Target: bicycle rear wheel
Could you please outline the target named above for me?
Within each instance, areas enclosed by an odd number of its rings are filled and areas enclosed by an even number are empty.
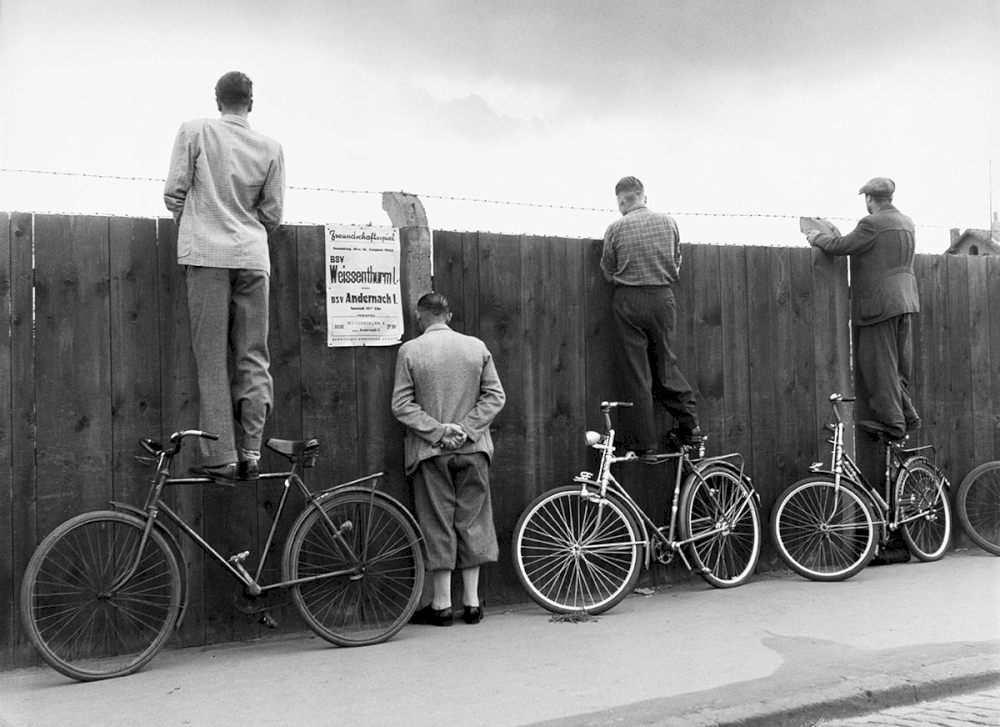
[[[698,538],[689,544],[691,558],[701,576],[709,583],[719,589],[741,585],[753,572],[759,557],[761,542],[761,526],[756,494],[748,482],[727,467],[710,465],[699,474],[691,473],[685,482],[680,501],[680,516],[679,523],[682,540]]]
[[[639,531],[631,514],[623,504],[611,497],[599,502],[582,495],[580,486],[565,486],[543,494],[534,500],[520,516],[513,534],[512,551],[516,574],[525,590],[535,603],[554,613],[584,612],[598,614],[611,609],[631,592],[638,578],[641,561]]]
[[[832,477],[817,476],[796,482],[779,496],[772,510],[771,531],[779,556],[794,571],[807,578],[817,581],[842,581],[858,573],[868,564],[874,555],[877,542],[877,529],[871,507],[864,496],[843,479],[838,487]]]
[[[899,525],[903,538],[911,552],[921,561],[934,561],[943,557],[950,541],[952,526],[952,516],[944,478],[930,462],[922,457],[914,457],[903,463],[896,481],[895,492],[896,521]]]
[[[153,529],[145,545],[136,570],[128,581],[118,584],[134,565],[145,526],[139,518],[118,512],[104,511],[82,514],[60,525],[42,541],[30,560],[22,582],[21,609],[23,623],[30,640],[47,663],[62,674],[84,682],[127,675],[145,666],[160,649],[175,627],[180,609],[181,581],[178,563],[162,535]]]
[[[291,587],[294,602],[307,624],[317,635],[339,646],[364,646],[386,641],[400,631],[416,610],[422,592],[425,575],[423,553],[419,537],[409,518],[392,502],[372,492],[348,492],[334,495],[323,501],[320,507],[311,509],[286,545],[284,560],[285,580],[310,579]]]
[[[966,533],[978,546],[995,555],[1000,555],[1000,460],[982,464],[971,471],[963,480],[957,492],[956,501],[959,520]]]

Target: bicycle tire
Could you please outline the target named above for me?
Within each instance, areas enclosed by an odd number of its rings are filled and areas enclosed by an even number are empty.
[[[957,492],[956,499],[958,517],[963,529],[972,541],[982,549],[995,555],[1000,555],[1000,460],[982,464],[972,470],[963,480]]]
[[[595,615],[611,609],[630,593],[638,580],[641,561],[639,530],[627,506],[611,495],[600,503],[582,495],[580,486],[564,486],[543,494],[530,503],[518,520],[513,533],[512,551],[516,574],[526,592],[535,603],[552,612],[562,614],[585,612]]]
[[[390,639],[406,625],[418,606],[425,578],[424,559],[420,537],[407,516],[393,503],[372,492],[348,492],[333,495],[309,510],[286,544],[283,562],[285,580],[314,577],[318,579],[291,587],[294,603],[308,626],[323,639],[342,647],[373,645]],[[323,512],[340,532],[340,539],[332,532]],[[332,571],[345,571],[344,575],[322,577]]]
[[[80,681],[93,681],[132,674],[151,660],[173,632],[180,612],[181,580],[177,560],[161,534],[152,530],[135,575],[113,594],[107,589],[132,567],[135,552],[145,529],[145,522],[131,515],[108,510],[81,514],[60,525],[43,540],[30,559],[22,582],[21,601],[22,622],[32,643],[44,660],[58,672]]]
[[[878,533],[875,517],[866,496],[860,493],[853,484],[842,479],[839,488],[832,477],[818,476],[798,481],[785,490],[774,503],[771,519],[771,535],[780,558],[796,573],[813,581],[841,581],[852,577],[865,568],[875,554]]]
[[[935,561],[944,556],[950,542],[952,529],[952,515],[944,477],[930,461],[923,457],[918,456],[907,459],[901,466],[895,485],[895,517],[904,540],[910,552],[920,560],[926,562]]]
[[[682,540],[689,540],[721,528],[720,532],[689,543],[688,550],[692,561],[700,575],[711,585],[718,588],[737,587],[753,574],[760,554],[762,535],[757,497],[751,485],[728,467],[710,464],[698,474],[689,474],[685,481],[680,500],[679,525]]]

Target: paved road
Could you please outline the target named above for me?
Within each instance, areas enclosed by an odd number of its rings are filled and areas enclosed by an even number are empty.
[[[143,671],[125,678],[79,685],[44,667],[0,673],[0,727],[152,727],[182,725],[225,727],[306,725],[397,726],[486,725],[490,727],[652,725],[660,727],[703,727],[725,725],[799,727],[812,721],[857,715],[1000,684],[1000,558],[976,551],[961,551],[934,563],[910,563],[867,569],[844,583],[813,583],[787,572],[758,576],[739,588],[717,590],[695,578],[688,584],[662,588],[651,596],[634,595],[594,621],[579,623],[553,621],[550,614],[532,605],[490,610],[479,626],[407,627],[391,642],[367,648],[339,649],[307,634],[225,646],[172,650],[158,655]]]

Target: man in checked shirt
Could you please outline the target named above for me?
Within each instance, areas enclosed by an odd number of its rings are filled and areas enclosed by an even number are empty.
[[[657,430],[654,408],[657,404],[665,408],[675,422],[674,436],[683,444],[695,444],[701,437],[696,411],[694,392],[677,365],[673,347],[676,316],[676,305],[672,286],[677,283],[681,261],[679,232],[676,223],[670,216],[647,209],[643,184],[636,178],[628,175],[618,182],[615,189],[621,218],[610,224],[605,233],[601,265],[605,278],[615,286],[612,311],[622,345],[625,362],[624,380],[627,394],[634,406],[631,412],[630,441],[645,462],[655,462],[663,449]]]
[[[263,428],[272,406],[273,384],[269,371],[268,332],[269,259],[268,234],[280,225],[283,211],[285,177],[283,151],[279,143],[251,129],[247,117],[252,108],[252,80],[236,70],[220,77],[215,89],[220,118],[192,120],[182,124],[175,139],[163,200],[178,224],[177,261],[185,270],[193,354],[196,360],[200,397],[200,428],[219,435],[218,442],[200,438],[201,464],[195,471],[222,480],[257,479]],[[237,447],[234,418],[239,421],[240,439]],[[227,359],[231,349],[234,369],[230,373]]]

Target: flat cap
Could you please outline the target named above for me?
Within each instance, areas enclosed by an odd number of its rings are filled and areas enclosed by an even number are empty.
[[[877,177],[870,180],[860,188],[859,193],[876,197],[890,197],[894,194],[895,188],[894,182],[890,179],[882,177]]]

